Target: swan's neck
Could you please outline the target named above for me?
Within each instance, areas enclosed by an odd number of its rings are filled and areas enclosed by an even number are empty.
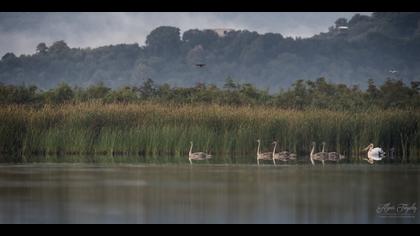
[[[323,152],[325,152],[325,144],[323,142],[322,151]]]
[[[257,155],[261,154],[260,153],[260,142],[258,142]]]
[[[368,151],[368,156],[370,152],[371,152],[373,148],[373,146],[369,146],[367,153]]]
[[[191,143],[190,150],[189,149],[189,153],[191,156],[193,145],[193,143]]]
[[[277,143],[275,143],[274,146],[273,153],[273,157],[275,155]]]
[[[310,154],[310,159],[312,160],[313,159],[314,149],[315,151],[315,146],[313,143],[312,148]]]

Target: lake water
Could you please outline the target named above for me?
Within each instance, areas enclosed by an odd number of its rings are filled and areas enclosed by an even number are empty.
[[[117,165],[45,164],[17,165],[0,165],[0,223],[420,223],[420,219],[415,208],[420,201],[419,189],[420,165],[398,165],[382,164],[376,165],[360,164],[320,165],[313,167],[307,164],[274,166],[270,165],[259,166],[253,165],[214,165],[201,163],[193,166],[181,164],[156,165],[152,164]],[[398,206],[406,206],[403,212],[399,211]]]

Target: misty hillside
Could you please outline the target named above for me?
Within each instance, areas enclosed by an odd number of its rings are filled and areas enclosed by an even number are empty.
[[[100,82],[112,87],[141,84],[150,77],[157,83],[167,83],[177,86],[190,86],[200,82],[210,83],[221,86],[228,77],[240,82],[247,82],[255,84],[261,88],[269,88],[273,91],[290,86],[297,78],[306,80],[324,77],[329,81],[350,84],[366,85],[369,78],[382,83],[387,77],[402,79],[406,82],[420,79],[420,13],[373,13],[372,16],[356,15],[349,20],[342,18],[337,20],[327,33],[321,33],[310,38],[287,38],[275,33],[259,34],[255,32],[230,30],[188,30],[181,35],[179,28],[164,26],[156,28],[147,37],[145,47],[134,44],[113,45],[96,48],[71,48],[63,40],[50,45],[40,42],[34,55],[24,55],[17,57],[12,53],[5,54],[0,60],[0,82],[6,84],[19,84],[36,85],[42,88],[49,88],[63,82],[79,86],[86,86]],[[197,68],[196,64],[206,64]]]

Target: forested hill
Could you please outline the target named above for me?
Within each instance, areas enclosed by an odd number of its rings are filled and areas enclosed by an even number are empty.
[[[71,85],[86,86],[100,82],[115,88],[126,85],[139,85],[149,78],[160,84],[167,83],[174,86],[190,86],[200,82],[222,86],[228,77],[239,82],[255,83],[259,88],[268,88],[274,92],[281,88],[286,88],[299,79],[307,80],[323,77],[332,82],[365,86],[369,78],[381,83],[388,77],[400,79],[406,82],[420,80],[420,13],[374,13],[370,16],[356,15],[349,19],[338,19],[327,33],[321,33],[310,38],[289,38],[276,33],[259,34],[255,32],[231,30],[220,31],[192,29],[181,33],[179,28],[166,26],[158,27],[148,35],[144,46],[133,44],[112,45],[96,48],[71,48],[63,41],[54,42],[51,46],[41,42],[37,47],[35,54],[16,56],[12,53],[5,54],[0,60],[0,83],[34,85],[44,88],[54,87],[62,81]],[[197,64],[205,65],[200,68]]]

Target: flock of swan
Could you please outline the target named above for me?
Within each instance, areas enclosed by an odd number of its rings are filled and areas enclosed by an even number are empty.
[[[261,153],[260,148],[261,141],[259,138],[257,141],[258,145],[257,150],[257,164],[259,165],[261,161],[273,161],[273,164],[276,165],[276,161],[283,161],[281,162],[293,161],[297,159],[297,154],[286,151],[276,152],[276,149],[278,144],[277,140],[273,142],[274,147],[272,152],[267,152]],[[324,165],[326,161],[338,162],[341,160],[345,159],[345,156],[337,152],[325,152],[325,142],[322,143],[322,151],[315,153],[316,142],[312,142],[312,147],[310,153],[310,160],[313,166],[315,165],[315,161],[319,161]],[[374,147],[372,143],[362,150],[367,151],[367,156],[364,160],[373,165],[375,161],[379,161],[386,157],[385,152],[379,147]],[[189,161],[191,165],[193,160],[197,161],[208,160],[213,156],[204,152],[192,152],[193,144],[191,140],[190,144],[191,144],[189,152]]]

